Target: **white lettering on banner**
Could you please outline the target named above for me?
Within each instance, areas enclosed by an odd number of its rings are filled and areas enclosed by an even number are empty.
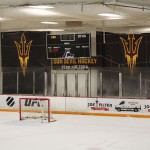
[[[82,34],[83,35],[78,35],[78,38],[86,38],[86,35]]]
[[[62,69],[67,70],[87,70],[88,69],[88,65],[71,65],[73,66],[66,65],[62,65]]]

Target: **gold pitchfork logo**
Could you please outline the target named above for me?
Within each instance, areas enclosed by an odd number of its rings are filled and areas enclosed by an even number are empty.
[[[19,60],[20,60],[20,64],[23,72],[24,77],[26,72],[27,66],[27,65],[29,58],[30,48],[32,43],[32,39],[27,45],[26,43],[26,39],[24,34],[23,32],[21,38],[20,43],[22,44],[17,43],[19,42],[14,41],[17,48]]]
[[[134,34],[129,34],[128,37],[129,44],[124,38],[120,37],[120,38],[122,42],[124,48],[125,56],[125,57],[127,60],[128,67],[130,68],[131,74],[131,75],[133,74],[133,70],[136,65],[136,61],[138,57],[139,46],[143,37],[144,36],[142,36],[135,41],[135,37]]]

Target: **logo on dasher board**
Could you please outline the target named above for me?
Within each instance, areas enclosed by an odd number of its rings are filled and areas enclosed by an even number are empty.
[[[34,101],[30,100],[26,100],[24,105],[28,107],[29,106],[33,107],[34,106],[40,107],[40,103],[41,102],[37,101],[32,100]]]
[[[110,108],[112,108],[112,104],[108,103],[102,103],[98,101],[100,100],[96,99],[96,101],[88,103],[88,107],[92,110],[97,110],[101,111],[99,110],[104,111],[110,111]]]
[[[8,97],[6,100],[6,104],[10,107],[14,106],[15,102],[14,98],[12,97]]]

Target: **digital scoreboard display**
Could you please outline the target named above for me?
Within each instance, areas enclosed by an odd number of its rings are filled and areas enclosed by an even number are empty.
[[[48,59],[61,58],[83,58],[90,57],[91,47],[91,35],[86,33],[87,34],[69,34],[55,35],[47,34],[47,39],[46,37],[47,43],[46,45],[47,49],[47,57]]]

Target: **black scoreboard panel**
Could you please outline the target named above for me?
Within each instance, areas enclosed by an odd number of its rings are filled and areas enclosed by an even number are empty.
[[[71,34],[53,35],[47,34],[47,57],[48,59],[61,58],[75,58],[88,57],[92,56],[90,55],[91,49],[90,51],[91,45],[91,35],[86,33],[87,34]]]

